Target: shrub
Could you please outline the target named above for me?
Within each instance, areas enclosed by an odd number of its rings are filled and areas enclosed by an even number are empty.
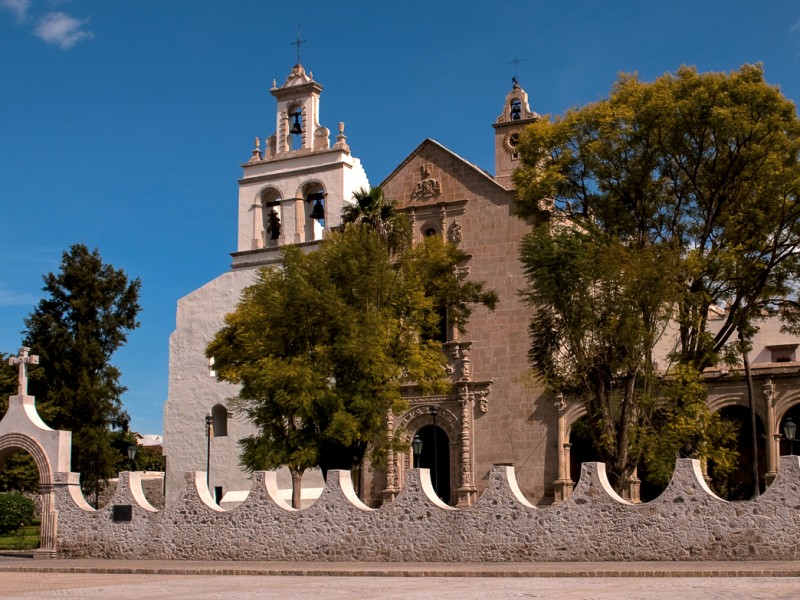
[[[0,534],[5,534],[19,529],[21,523],[30,524],[33,522],[35,514],[35,505],[33,501],[18,494],[9,493],[5,494],[0,494]]]

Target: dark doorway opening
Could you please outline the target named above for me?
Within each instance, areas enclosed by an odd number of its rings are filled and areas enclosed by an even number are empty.
[[[604,462],[595,448],[589,429],[588,417],[583,416],[571,426],[569,441],[571,445],[570,450],[570,477],[576,485],[580,477],[582,462]],[[639,499],[643,502],[649,502],[658,497],[664,490],[664,486],[650,481],[645,463],[641,461],[637,467],[637,475],[640,480]]]
[[[582,463],[589,462],[603,462],[594,446],[589,430],[588,418],[584,416],[573,423],[570,429],[569,441],[570,443],[570,477],[574,484],[577,484],[580,478]]]
[[[747,500],[753,497],[754,484],[752,475],[753,461],[750,408],[744,406],[736,405],[723,407],[719,412],[723,419],[737,423],[739,427],[736,442],[736,448],[739,454],[736,467],[733,472],[725,477],[715,476],[713,464],[708,465],[714,491],[727,500]],[[756,430],[758,446],[758,470],[759,488],[762,493],[765,488],[766,458],[765,429],[761,420],[757,415],[756,420]]]
[[[451,491],[450,484],[450,470],[449,439],[446,433],[440,427],[432,425],[426,425],[416,433],[422,441],[422,446],[418,467],[430,469],[430,477],[437,496],[445,502],[449,504]]]
[[[800,430],[797,426],[800,422],[800,404],[791,407],[784,415],[779,425],[778,432],[781,436],[780,441],[780,449],[779,453],[781,456],[793,454],[795,455],[800,454]],[[795,433],[795,438],[793,441],[787,440],[785,436],[784,426],[789,417],[796,426]]]

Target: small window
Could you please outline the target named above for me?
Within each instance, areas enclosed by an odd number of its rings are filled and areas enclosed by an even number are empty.
[[[797,344],[784,344],[782,345],[775,345],[766,347],[770,350],[771,356],[770,360],[774,363],[781,363],[796,362],[796,354]]]
[[[510,106],[511,120],[521,120],[521,103],[519,99],[515,99],[511,101]]]
[[[227,430],[228,411],[223,405],[217,404],[212,409],[213,437],[224,437],[228,435]]]
[[[425,227],[423,230],[423,236],[426,237],[432,237],[437,235],[438,233],[437,229],[434,227]]]

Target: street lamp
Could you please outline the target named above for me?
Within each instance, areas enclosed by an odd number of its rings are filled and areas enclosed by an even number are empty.
[[[429,410],[432,417],[433,427],[433,431],[434,461],[433,465],[434,487],[435,492],[439,495],[438,476],[437,438],[436,417],[438,413],[438,406],[431,406]]]
[[[419,468],[419,461],[422,449],[423,442],[419,435],[415,435],[412,442],[412,448],[414,460],[414,464],[415,468]]]
[[[790,443],[790,455],[793,455],[793,444],[796,438],[796,431],[797,425],[792,421],[791,417],[786,419],[783,428],[784,436]]]
[[[136,471],[137,469],[136,462],[135,462],[137,451],[137,446],[133,445],[129,445],[127,449],[127,454],[129,459],[133,465],[133,470]]]
[[[213,419],[209,412],[205,417],[206,428],[207,442],[207,466],[206,470],[207,476],[207,486],[210,491],[210,448],[211,430]]]

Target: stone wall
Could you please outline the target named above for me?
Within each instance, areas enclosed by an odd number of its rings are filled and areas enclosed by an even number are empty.
[[[60,556],[141,559],[373,561],[605,561],[692,560],[800,560],[800,459],[783,456],[776,480],[758,500],[730,504],[714,495],[704,482],[698,461],[679,459],[672,482],[659,498],[647,504],[632,505],[616,495],[608,484],[603,463],[584,463],[580,480],[571,498],[560,504],[537,509],[521,495],[511,466],[495,466],[485,491],[474,505],[463,510],[447,506],[435,497],[427,470],[409,470],[403,492],[392,502],[379,509],[368,509],[355,495],[348,472],[332,471],[326,488],[318,501],[305,510],[295,511],[279,500],[274,473],[255,472],[248,500],[229,512],[214,504],[205,485],[205,472],[186,473],[184,490],[178,502],[159,512],[145,501],[139,473],[122,473],[115,497],[108,506],[95,511],[86,504],[77,485],[77,473],[56,473],[56,505],[58,512],[58,551]],[[112,521],[113,505],[131,505],[133,518],[128,522]]]
[[[164,472],[142,471],[140,477],[142,489],[145,497],[150,505],[157,509],[163,508],[165,504],[164,497]],[[118,479],[111,479],[102,483],[102,488],[98,498],[98,505],[103,507],[109,504],[115,496],[118,483]]]

